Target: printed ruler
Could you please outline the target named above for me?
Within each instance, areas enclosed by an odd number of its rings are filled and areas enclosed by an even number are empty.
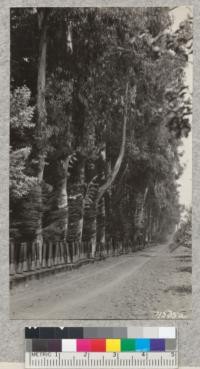
[[[125,328],[118,327],[110,328],[106,327],[96,328],[88,328],[72,327],[58,328],[42,327],[40,328],[26,328],[25,333],[25,368],[30,369],[40,368],[43,369],[79,369],[83,368],[87,369],[99,368],[103,369],[112,368],[120,369],[131,368],[152,368],[157,369],[178,368],[178,356],[177,333],[176,328],[172,327],[147,327],[143,330],[137,327]]]
[[[45,369],[51,368],[60,369],[70,368],[68,369],[92,368],[90,369],[97,368],[105,369],[112,368],[120,369],[123,368],[152,368],[156,369],[173,368],[178,368],[178,360],[177,353],[171,352],[158,352],[154,353],[138,352],[133,353],[78,353],[74,354],[70,353],[25,353],[25,368],[30,369],[34,369],[38,368]]]

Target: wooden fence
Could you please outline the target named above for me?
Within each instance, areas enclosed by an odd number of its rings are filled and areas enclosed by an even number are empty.
[[[26,274],[29,272],[36,272],[45,269],[56,269],[56,267],[67,264],[72,265],[85,260],[91,260],[104,258],[110,256],[115,256],[135,251],[142,246],[134,246],[132,241],[128,241],[123,243],[119,241],[115,241],[111,240],[103,247],[99,244],[96,251],[95,258],[92,258],[91,253],[91,243],[87,242],[78,243],[78,242],[69,243],[59,242],[43,242],[42,247],[35,242],[24,242],[16,244],[14,240],[10,240],[10,275],[13,276],[20,274]]]

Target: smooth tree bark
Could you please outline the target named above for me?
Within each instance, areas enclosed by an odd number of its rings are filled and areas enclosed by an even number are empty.
[[[149,190],[149,189],[147,186],[144,191],[144,193],[138,193],[136,199],[136,206],[134,218],[135,229],[135,233],[134,240],[137,246],[142,246],[145,240],[145,219],[146,201]]]
[[[106,181],[99,189],[97,200],[97,204],[98,203],[107,190],[110,188],[116,177],[119,172],[124,156],[125,152],[126,138],[126,134],[128,115],[128,93],[129,85],[127,81],[126,87],[125,100],[124,119],[123,125],[122,138],[120,152],[113,169],[112,170]]]
[[[58,195],[58,201],[57,206],[58,208],[62,213],[61,229],[63,236],[63,240],[65,243],[67,238],[68,224],[68,216],[69,218],[68,211],[68,201],[67,184],[68,172],[70,161],[71,156],[68,156],[68,157],[61,161],[62,171],[62,178],[60,181]]]
[[[105,197],[103,196],[100,201],[98,205],[98,209],[97,224],[97,243],[99,243],[100,248],[100,252],[103,252],[105,247],[106,237],[105,218],[106,214],[105,203]]]
[[[105,202],[103,201],[103,197],[105,194],[111,187],[121,167],[125,152],[126,139],[126,135],[128,115],[128,97],[129,83],[127,82],[126,86],[125,97],[124,118],[123,123],[122,134],[122,138],[120,150],[118,157],[113,168],[109,174],[106,181],[99,187],[97,195],[95,201],[91,206],[91,208],[94,207],[93,212],[97,215],[93,217],[93,221],[91,225],[93,232],[93,236],[91,240],[92,248],[92,257],[94,257],[96,252],[97,244],[97,216],[98,206],[100,209],[101,224],[102,226],[101,235],[100,237],[103,243],[105,243]]]
[[[36,103],[37,115],[37,122],[36,126],[37,134],[37,139],[39,140],[39,144],[37,148],[38,164],[37,176],[38,182],[37,189],[38,203],[40,211],[39,210],[38,219],[36,233],[36,253],[39,254],[39,263],[42,264],[42,246],[43,242],[42,225],[42,184],[44,172],[46,152],[44,143],[45,139],[45,132],[47,120],[46,103],[45,99],[46,79],[46,64],[47,42],[47,34],[48,20],[49,10],[44,8],[38,8],[38,25],[40,33],[39,50],[38,64],[37,87],[37,99]]]
[[[81,161],[81,162],[79,166],[79,174],[76,185],[74,183],[75,188],[74,193],[69,196],[70,207],[69,218],[69,224],[70,230],[69,228],[70,237],[72,241],[80,243],[82,239],[83,227],[83,216],[84,200],[85,178],[85,161],[84,159],[79,161]]]
[[[96,237],[97,237],[96,241],[100,255],[104,252],[105,248],[106,238],[106,230],[105,223],[106,213],[105,194],[100,200],[97,207],[97,233]],[[104,168],[102,172],[102,181],[105,181],[106,175],[110,174],[110,170],[108,173],[108,169],[106,163],[107,158],[106,155],[106,149],[105,146],[101,152],[101,160],[103,168]],[[109,190],[108,192],[107,190],[107,196],[108,194]],[[106,174],[106,170],[107,168],[107,172]]]
[[[82,240],[83,242],[87,242],[90,247],[90,252],[89,252],[91,257],[94,257],[96,252],[96,248],[97,226],[97,202],[96,202],[98,194],[98,189],[97,176],[93,176],[87,187],[85,196],[83,200],[83,221],[82,236]]]

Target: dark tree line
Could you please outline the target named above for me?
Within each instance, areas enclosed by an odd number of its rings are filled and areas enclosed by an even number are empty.
[[[39,250],[41,262],[42,244],[60,241],[70,251],[74,243],[79,244],[86,242],[90,245],[92,256],[114,243],[137,245],[164,238],[168,233],[173,231],[180,218],[180,210],[177,180],[182,174],[179,149],[182,137],[187,137],[190,130],[191,101],[187,97],[187,89],[184,78],[184,70],[191,52],[192,21],[189,17],[176,32],[172,32],[168,8],[12,8],[11,13],[11,126],[10,147],[10,237],[17,243],[25,242]]]

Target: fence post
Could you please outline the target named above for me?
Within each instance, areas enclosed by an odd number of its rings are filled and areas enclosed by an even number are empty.
[[[85,253],[84,242],[83,241],[81,242],[82,248],[82,256],[85,260],[86,256]]]
[[[81,258],[81,241],[78,241],[78,255],[80,261]]]
[[[118,239],[113,239],[115,240],[111,240],[112,247],[113,251],[113,255],[116,256],[119,254],[119,243]]]
[[[53,262],[52,257],[53,259],[53,252],[52,241],[49,241],[48,244],[48,257],[47,266],[50,267],[52,266]]]
[[[28,271],[31,271],[31,244],[30,240],[27,244],[27,257]]]
[[[110,255],[113,256],[115,255],[115,251],[117,247],[117,241],[113,242],[113,241],[111,238],[109,242]]]
[[[84,258],[83,251],[83,242],[80,241],[79,245],[80,251],[80,259],[83,259]]]
[[[27,242],[23,242],[21,245],[21,246],[23,250],[22,254],[23,256],[23,262],[22,266],[23,272],[27,272],[28,270],[28,257]]]
[[[85,241],[85,247],[86,253],[88,260],[90,257],[90,251],[91,253],[90,248],[90,242],[89,241]]]
[[[92,241],[88,241],[87,248],[88,246],[88,251],[89,259],[93,257],[93,251],[92,253],[93,249],[93,246]]]
[[[131,242],[129,238],[128,240],[128,251],[130,254],[131,250]]]
[[[15,262],[15,256],[16,258],[15,251],[15,245],[13,240],[10,240],[10,272],[9,270],[10,275],[14,275],[16,271]]]
[[[64,264],[65,263],[64,254],[64,245],[62,240],[60,243],[60,260],[61,264]]]
[[[41,268],[40,261],[40,243],[36,241],[36,269],[40,269]]]
[[[80,243],[81,242],[77,241],[77,259],[79,262],[80,258]]]
[[[120,254],[120,240],[117,240],[116,243],[116,255],[119,256]]]
[[[57,241],[55,241],[54,250],[53,265],[55,265],[55,267],[58,263],[58,257],[57,259],[58,251],[58,246]]]
[[[56,265],[59,265],[60,263],[60,255],[59,250],[60,252],[59,247],[59,243],[57,240],[56,245]]]
[[[60,243],[58,240],[57,245],[57,264],[60,265],[61,263],[61,252]]]
[[[86,253],[88,260],[90,257],[90,251],[91,253],[90,248],[90,242],[89,241],[85,241],[85,247]]]
[[[125,243],[126,242],[122,241],[122,254],[125,254],[126,248]]]
[[[109,239],[106,244],[106,254],[108,257],[109,253]]]
[[[128,243],[126,238],[124,242],[125,244],[125,254],[129,253],[128,252]]]
[[[75,240],[73,243],[73,253],[74,257],[73,261],[76,262],[77,260],[77,244]]]
[[[46,263],[48,262],[46,262],[47,250],[47,245],[45,241],[44,240],[42,247],[42,268],[45,268],[46,267]]]
[[[98,250],[97,257],[101,258],[102,257],[103,247],[103,242],[99,242],[99,244],[97,250]]]
[[[19,244],[19,255],[18,259],[17,272],[19,274],[21,274],[23,270],[23,249],[22,244]]]
[[[85,241],[82,241],[83,249],[83,253],[85,260],[87,258],[87,254],[86,243]]]
[[[106,243],[107,245],[108,240],[104,243],[103,247],[103,251],[102,255],[103,253],[103,257],[106,257],[107,252],[106,247]]]
[[[117,239],[114,243],[113,239],[111,242],[112,242],[113,252],[113,253],[116,257],[118,254],[119,245],[119,241]]]
[[[65,244],[66,256],[67,263],[71,264],[69,263],[71,263],[71,259],[69,247],[69,244],[66,240]]]
[[[71,260],[73,264],[75,260],[75,249],[74,242],[72,242],[71,245]]]
[[[57,241],[57,265],[60,265],[61,263],[61,253],[60,250],[61,252],[60,247],[60,243],[61,242]]]
[[[113,246],[112,240],[109,240],[109,256],[113,256],[114,251],[114,247]]]
[[[36,253],[35,246],[36,246],[34,241],[33,243],[32,241],[31,246],[31,270],[35,270],[35,261]]]

